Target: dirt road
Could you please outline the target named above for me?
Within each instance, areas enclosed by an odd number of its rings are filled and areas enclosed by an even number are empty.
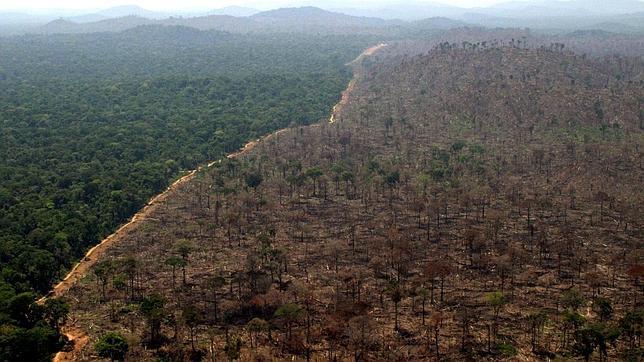
[[[83,259],[76,264],[69,272],[64,279],[59,282],[48,294],[40,299],[37,303],[42,303],[48,298],[62,296],[78,281],[86,275],[90,270],[101,258],[112,245],[118,242],[131,229],[138,226],[138,224],[152,214],[157,207],[165,202],[166,199],[177,189],[194,178],[196,174],[204,168],[203,166],[193,170],[173,183],[164,191],[151,199],[146,206],[133,216],[130,221],[123,225],[115,232],[107,237],[100,243],[95,246],[88,251]],[[55,355],[53,361],[58,362],[74,361],[76,356],[88,342],[89,338],[83,330],[77,327],[73,323],[69,323],[63,327],[63,332],[69,340],[73,342],[73,349],[70,351],[61,351]],[[242,149],[227,156],[228,159],[239,157],[252,151],[261,141],[266,140],[286,131],[286,129],[282,129],[256,140],[248,142]],[[206,167],[210,167],[223,160],[219,160],[209,163]]]
[[[149,217],[157,207],[165,202],[171,194],[181,186],[194,178],[196,174],[204,168],[210,167],[223,160],[217,160],[191,171],[171,184],[166,190],[149,200],[145,207],[138,212],[125,224],[120,227],[112,234],[107,237],[101,242],[89,250],[86,254],[47,295],[39,299],[38,303],[43,303],[47,298],[63,296],[77,282],[87,274],[113,244],[118,243],[121,238],[133,228],[137,227],[139,223]],[[89,341],[87,334],[71,322],[63,327],[63,332],[73,344],[73,349],[69,351],[62,351],[56,354],[53,361],[57,362],[74,361],[77,355]],[[260,143],[288,130],[282,129],[258,139],[246,143],[242,149],[226,157],[230,159],[242,156],[250,152]],[[333,123],[337,114],[341,111],[342,107],[348,103],[350,94],[355,86],[357,73],[342,93],[341,100],[334,107],[329,122]],[[380,44],[367,49],[351,63],[357,62],[366,56],[372,55],[387,44]]]
[[[347,104],[348,104],[350,95],[355,87],[359,74],[354,74],[353,79],[349,83],[346,89],[342,92],[340,101],[334,106],[328,123],[333,123],[336,121],[339,114],[342,108]],[[360,61],[366,57],[372,55],[377,51],[382,48],[386,46],[387,44],[382,43],[371,47],[366,50],[359,56],[348,65],[354,64]]]

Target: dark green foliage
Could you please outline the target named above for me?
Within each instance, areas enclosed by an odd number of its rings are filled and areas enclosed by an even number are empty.
[[[400,180],[400,173],[397,171],[393,171],[389,173],[388,173],[386,177],[386,181],[389,186],[392,187],[396,186]]]
[[[245,181],[247,186],[251,188],[256,189],[262,183],[263,179],[262,175],[261,174],[256,172],[253,172],[246,175]]]
[[[578,355],[583,356],[587,362],[595,349],[595,336],[594,331],[588,328],[585,328],[578,331],[575,336],[574,352]]]
[[[291,336],[292,327],[302,316],[304,312],[303,308],[297,304],[293,303],[288,303],[283,305],[276,310],[274,314],[274,318],[280,322],[285,326],[285,334],[287,338]]]
[[[52,298],[46,300],[42,309],[43,313],[43,320],[47,322],[51,327],[56,328],[65,321],[69,312],[69,305],[61,299],[50,299]]]
[[[141,311],[148,321],[150,332],[150,344],[153,346],[159,342],[161,324],[166,314],[165,305],[165,299],[161,295],[153,294],[141,300],[140,307]]]
[[[120,334],[116,332],[109,332],[103,336],[97,341],[95,345],[95,349],[100,357],[108,358],[112,361],[118,360],[119,361],[123,361],[127,352],[129,347],[127,342],[124,337]]]
[[[242,344],[242,339],[238,336],[233,336],[228,339],[228,340],[224,348],[225,353],[228,357],[229,361],[235,361],[239,358]]]
[[[12,55],[0,58],[0,276],[0,303],[4,308],[25,298],[23,292],[43,294],[93,245],[111,233],[182,173],[239,148],[249,140],[287,126],[308,124],[326,118],[352,74],[345,65],[374,40],[365,36],[320,35],[231,34],[178,27],[145,26],[120,33],[78,34],[0,38],[1,53]],[[12,338],[23,335],[32,339],[41,337],[43,356],[21,359],[36,360],[47,357],[59,336],[29,331],[43,315],[22,315],[1,320],[4,339],[14,355],[21,356]],[[134,298],[133,278],[137,264],[133,261],[121,267],[123,274],[115,274],[112,266],[102,265],[95,271],[103,290],[111,279]],[[61,319],[53,315],[48,317],[55,329]],[[185,267],[187,256],[181,263],[171,262],[172,268]],[[256,187],[262,182],[254,179],[249,186]],[[24,353],[40,353],[36,347]]]
[[[195,330],[200,323],[202,323],[202,316],[200,312],[196,307],[192,305],[187,305],[189,306],[184,307],[182,311],[182,317],[186,325],[190,331],[191,343],[192,351],[196,351],[195,344]]]
[[[455,153],[456,153],[463,149],[467,144],[465,141],[461,140],[458,140],[452,144],[451,147],[451,151]]]
[[[0,211],[0,260],[9,282],[20,290],[31,289],[44,293],[65,268],[89,246],[108,234],[144,205],[151,196],[165,188],[179,169],[186,170],[238,148],[247,140],[294,122],[309,123],[323,118],[335,101],[347,78],[343,72],[332,76],[313,75],[304,77],[262,76],[235,81],[223,78],[195,80],[157,80],[140,82],[112,83],[22,85],[0,89],[0,96],[0,151],[11,156],[0,161],[0,179],[5,190]]]
[[[102,296],[104,300],[106,296],[106,288],[111,276],[114,271],[114,266],[111,260],[105,260],[96,264],[93,271],[99,281],[101,285]]]
[[[543,332],[546,325],[549,319],[547,312],[543,311],[539,311],[539,312],[528,315],[528,321],[530,326],[531,342],[531,347],[534,352],[539,348],[540,337]]]
[[[619,328],[622,335],[628,340],[629,348],[634,349],[636,345],[639,346],[642,335],[644,328],[644,310],[640,309],[639,310],[631,311],[627,312],[626,315],[619,320]]]
[[[574,289],[569,290],[564,292],[561,297],[561,301],[564,307],[573,310],[571,311],[576,311],[585,304],[585,300],[582,294],[578,290]]]
[[[599,121],[603,123],[605,114],[602,106],[601,101],[597,100],[594,105],[594,110]]]
[[[204,31],[183,27],[142,26],[119,33],[64,34],[47,36],[35,35],[0,38],[0,49],[12,57],[3,57],[0,63],[6,81],[21,80],[118,79],[122,80],[134,78],[143,79],[169,76],[190,77],[210,77],[214,75],[225,75],[237,78],[259,74],[304,74],[334,72],[353,59],[366,47],[378,41],[375,36],[347,35],[260,34],[232,34],[216,31]]]
[[[493,309],[495,318],[495,324],[497,319],[502,308],[509,302],[503,293],[499,291],[493,291],[495,292],[487,293],[485,297],[487,304]]]
[[[499,351],[504,357],[508,358],[516,356],[517,352],[516,348],[511,344],[507,343],[498,343],[497,347]]]
[[[614,344],[619,336],[619,331],[615,328],[606,325],[602,323],[595,323],[577,331],[575,335],[575,343],[572,350],[578,355],[582,356],[585,360],[589,360],[594,351],[598,350],[603,357],[607,357],[609,344]]]
[[[596,312],[600,318],[601,321],[608,320],[612,319],[613,312],[613,308],[611,303],[609,299],[603,298],[598,298],[594,301],[593,305]]]
[[[173,277],[172,276],[173,289],[175,285],[176,269],[179,268],[184,268],[188,265],[185,259],[181,257],[177,256],[171,256],[165,260],[165,264],[169,265],[172,269],[172,273]]]
[[[182,316],[187,326],[191,328],[193,328],[199,324],[201,320],[201,315],[197,309],[193,306],[189,306],[185,307],[182,311]]]
[[[485,153],[485,148],[483,145],[479,144],[471,144],[470,146],[469,144],[469,149],[472,154],[476,154],[479,155]]]
[[[69,308],[63,301],[56,299],[49,300],[43,305],[35,304],[35,295],[31,293],[22,293],[8,297],[13,292],[5,284],[2,288],[2,296],[5,302],[0,305],[0,320],[4,326],[0,330],[0,361],[49,361],[52,354],[61,348],[65,344],[65,339],[57,329],[60,322],[66,318]]]
[[[317,179],[325,174],[324,173],[319,167],[313,167],[308,169],[307,169],[304,174],[306,177],[311,179],[313,184],[313,194],[316,195],[316,189]]]
[[[318,167],[314,167],[307,169],[305,173],[306,176],[314,180],[323,175],[323,171]]]
[[[583,325],[586,321],[586,320],[583,316],[576,312],[570,310],[566,310],[563,315],[564,323],[569,327],[576,329]]]
[[[48,327],[36,326],[31,328],[15,328],[8,330],[3,330],[0,336],[0,359],[4,361],[50,361],[52,354],[64,346],[64,340],[56,329]]]
[[[177,252],[182,258],[183,260],[187,261],[189,256],[191,252],[195,249],[191,242],[190,242],[186,240],[181,240],[179,241],[178,241],[175,247]]]

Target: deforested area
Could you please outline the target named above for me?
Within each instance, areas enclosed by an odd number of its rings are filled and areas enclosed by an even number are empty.
[[[51,355],[65,346],[68,338],[59,330],[69,310],[64,301],[51,299],[41,306],[36,302],[81,261],[86,252],[116,230],[146,205],[149,199],[195,168],[236,150],[249,140],[290,125],[313,123],[329,114],[352,75],[345,65],[373,41],[363,36],[339,36],[295,34],[278,36],[267,34],[241,35],[183,27],[150,25],[113,33],[0,36],[0,271],[0,361],[48,361]]]
[[[180,3],[134,0],[127,6],[112,0],[3,0],[0,4],[0,361],[458,361],[462,360],[551,361],[643,360],[642,154],[644,122],[644,0],[524,0],[439,0],[442,4],[388,0],[242,1],[184,0]]]
[[[91,271],[64,296],[71,306],[70,321],[93,341],[72,351],[73,359],[92,360],[98,357],[95,340],[105,341],[105,331],[116,331],[128,344],[127,360],[336,360],[340,361],[614,359],[639,361],[642,318],[642,155],[644,120],[641,58],[624,56],[594,57],[568,51],[560,42],[541,47],[490,40],[438,43],[428,50],[406,54],[398,44],[388,44],[354,64],[357,80],[331,122],[290,128],[256,142],[245,151],[200,170],[190,182],[180,185],[97,260]]]

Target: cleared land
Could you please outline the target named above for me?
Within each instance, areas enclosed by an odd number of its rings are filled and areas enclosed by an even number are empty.
[[[642,302],[642,176],[641,60],[620,58],[596,60],[565,52],[560,47],[528,48],[512,45],[470,43],[460,46],[441,44],[412,56],[395,54],[400,47],[386,47],[363,62],[349,100],[337,113],[336,122],[286,130],[253,145],[251,150],[198,172],[104,254],[101,267],[78,282],[67,293],[77,325],[94,340],[106,331],[116,330],[129,337],[131,359],[174,358],[238,358],[242,360],[300,359],[325,360],[540,359],[559,356],[636,357],[638,337],[623,326],[636,318]],[[165,303],[154,315],[144,314],[138,303],[158,293]],[[89,346],[75,354],[80,361],[95,358]],[[609,340],[612,330],[620,330],[620,338]]]

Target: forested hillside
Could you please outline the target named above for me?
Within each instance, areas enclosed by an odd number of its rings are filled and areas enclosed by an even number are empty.
[[[345,65],[372,40],[354,36],[281,36],[261,35],[245,36],[176,27],[140,27],[120,33],[0,38],[0,282],[0,360],[32,361],[46,359],[64,343],[57,330],[59,321],[64,320],[66,307],[53,300],[46,306],[35,306],[35,296],[43,294],[93,245],[112,232],[183,172],[237,149],[249,140],[286,126],[308,124],[326,118],[352,75]]]
[[[377,41],[377,37],[342,35],[262,34],[244,35],[213,31],[200,31],[193,28],[177,26],[142,26],[119,33],[63,34],[53,35],[29,35],[0,38],[0,48],[4,56],[0,59],[0,80],[6,82],[39,81],[43,82],[77,80],[126,80],[161,77],[187,78],[221,76],[235,77],[265,74],[297,75],[336,72],[368,45]]]
[[[568,52],[559,43],[545,46],[491,39],[438,43],[429,51],[417,52],[427,44],[395,43],[357,64],[358,79],[333,118],[334,122],[289,129],[259,143],[252,151],[202,170],[193,181],[182,186],[103,257],[88,276],[68,292],[75,322],[90,338],[75,358],[89,361],[109,351],[132,360],[455,360],[539,360],[550,358],[641,360],[642,299],[642,150],[644,129],[642,59],[617,56],[598,59]]]

